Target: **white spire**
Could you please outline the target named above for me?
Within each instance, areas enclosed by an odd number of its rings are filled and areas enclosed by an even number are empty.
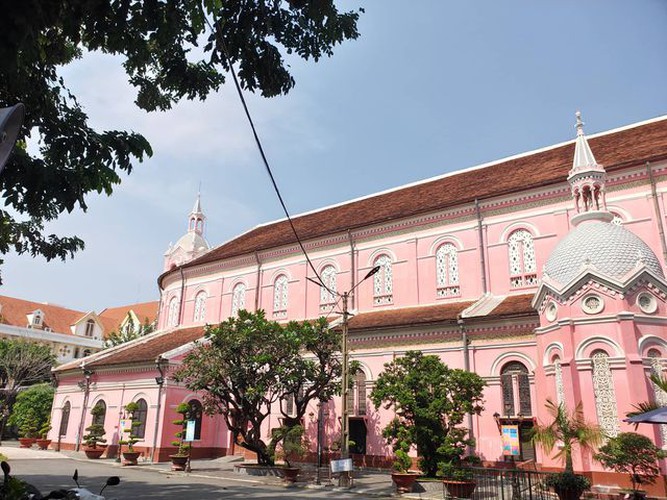
[[[572,222],[575,226],[584,221],[591,220],[599,220],[610,221],[613,217],[607,210],[605,196],[606,172],[602,165],[597,163],[584,133],[581,113],[576,111],[576,124],[577,134],[572,168],[569,173],[568,178],[575,203],[576,213],[572,218]]]
[[[203,235],[204,229],[204,222],[206,218],[202,210],[201,205],[201,197],[200,192],[198,192],[196,200],[192,210],[189,215],[188,231]]]
[[[583,129],[584,124],[581,118],[581,112],[577,110],[576,114],[576,124],[577,134],[572,169],[569,175],[582,171],[592,170],[599,171],[604,171],[603,166],[598,165],[586,138]]]
[[[201,206],[200,196],[200,192],[198,192],[196,200],[190,215],[204,215]]]

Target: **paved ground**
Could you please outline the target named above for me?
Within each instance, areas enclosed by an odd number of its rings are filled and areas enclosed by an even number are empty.
[[[226,459],[193,461],[191,474],[170,472],[170,464],[141,464],[135,467],[123,467],[111,460],[88,460],[82,454],[69,452],[60,453],[17,448],[13,443],[3,443],[0,452],[8,457],[13,474],[35,485],[44,493],[54,489],[73,487],[72,475],[75,469],[79,471],[80,484],[97,493],[109,475],[118,475],[121,479],[121,485],[107,488],[104,493],[109,498],[128,499],[181,499],[191,497],[199,500],[255,498],[262,499],[287,498],[304,499],[338,499],[389,498],[393,491],[389,474],[368,472],[358,475],[354,490],[342,491],[332,486],[315,487],[314,482],[314,471],[306,471],[304,479],[295,487],[286,488],[278,478],[253,477],[233,473],[233,463]]]

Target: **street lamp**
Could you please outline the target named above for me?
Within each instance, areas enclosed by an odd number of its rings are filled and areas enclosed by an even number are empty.
[[[342,335],[341,347],[342,359],[342,393],[341,412],[342,416],[341,421],[341,459],[345,459],[349,458],[349,448],[348,444],[349,438],[348,397],[349,387],[349,361],[348,338],[348,323],[350,315],[348,307],[349,296],[360,284],[380,271],[380,265],[374,267],[358,282],[348,291],[341,293],[332,290],[322,282],[307,278],[310,281],[325,289],[331,294],[339,297],[342,301]],[[349,486],[349,473],[341,473],[339,484],[341,486]]]

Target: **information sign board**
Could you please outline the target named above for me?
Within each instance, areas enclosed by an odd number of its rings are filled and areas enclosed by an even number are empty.
[[[353,466],[352,459],[348,458],[349,459],[333,460],[331,462],[331,472],[333,473],[348,472],[353,470]]]
[[[194,441],[196,421],[194,420],[188,420],[187,422],[185,440],[189,442]]]
[[[502,447],[503,455],[508,456],[520,456],[520,450],[519,429],[518,425],[502,425]]]

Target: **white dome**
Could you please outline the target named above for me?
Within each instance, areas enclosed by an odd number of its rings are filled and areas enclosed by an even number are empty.
[[[581,272],[584,267],[588,267],[605,276],[616,279],[623,278],[641,262],[650,270],[658,276],[664,278],[664,274],[656,255],[644,241],[632,232],[619,225],[595,220],[581,223],[566,236],[555,248],[548,259],[544,267],[544,273],[551,279],[562,285],[566,285]]]
[[[174,248],[181,248],[186,251],[191,252],[196,251],[205,250],[209,249],[209,246],[205,239],[199,234],[193,231],[190,231],[180,238],[177,242]]]

